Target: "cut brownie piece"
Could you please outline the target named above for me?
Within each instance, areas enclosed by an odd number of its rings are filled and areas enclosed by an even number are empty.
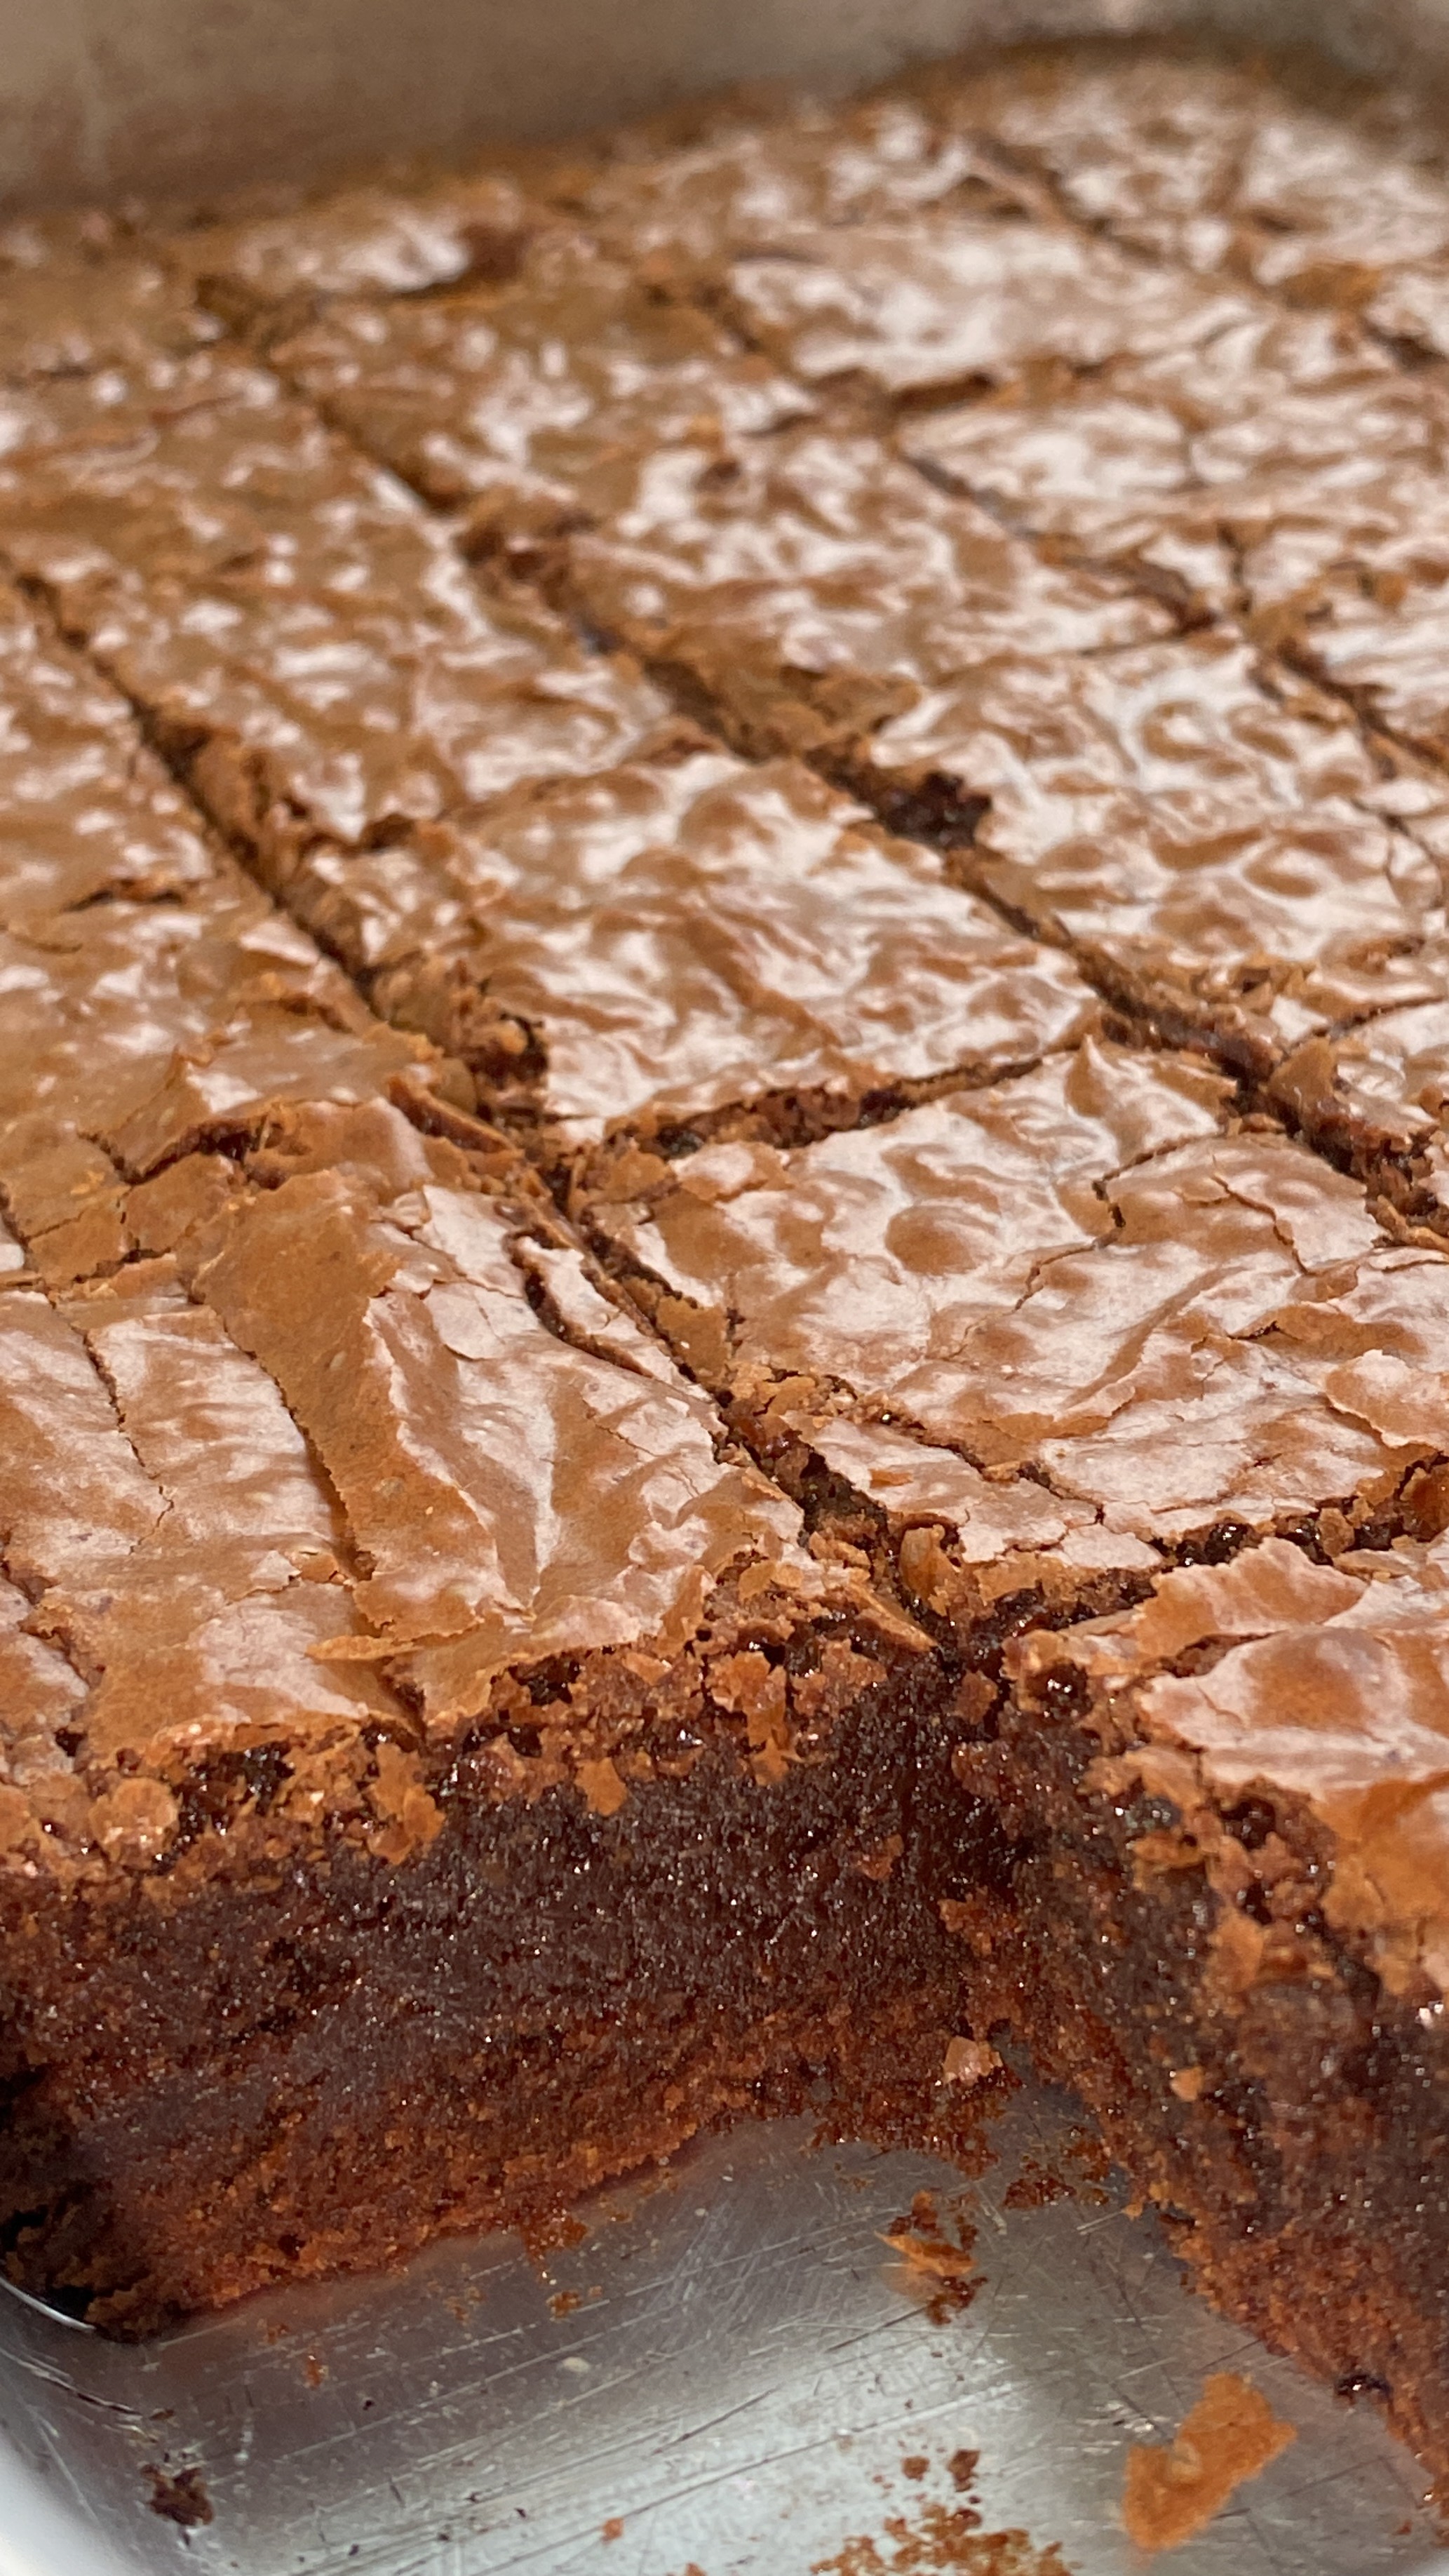
[[[1271,95],[1261,75],[1248,67],[1164,49],[1106,44],[1013,49],[984,67],[975,63],[935,65],[912,77],[906,90],[945,131],[973,135],[1010,152],[1019,165],[1040,171],[1073,217],[1134,246],[1206,271],[1224,265],[1234,245],[1233,200],[1242,155]]]
[[[665,702],[629,664],[581,651],[542,608],[489,604],[430,518],[400,486],[359,459],[266,375],[224,362],[209,392],[176,414],[131,412],[124,442],[67,447],[32,460],[0,490],[0,553],[50,596],[61,622],[113,676],[221,823],[274,871],[319,836],[368,845],[490,797],[525,776],[604,768],[673,728]]]
[[[1078,1036],[1095,1013],[1094,999],[1072,962],[1014,932],[951,880],[936,855],[884,835],[860,809],[794,761],[751,767],[717,750],[516,791],[470,825],[408,852],[313,850],[285,882],[285,899],[365,985],[375,1009],[399,1025],[424,1031],[470,1067],[489,1110],[521,1125],[550,1161],[588,1142],[754,1131],[790,1141],[906,1101],[960,1073],[987,1079]]]
[[[809,397],[717,321],[574,236],[546,242],[507,286],[488,292],[336,304],[310,327],[273,345],[272,362],[364,448],[441,507],[487,495],[498,524],[529,526],[590,513],[599,463],[608,468],[619,452],[664,446],[712,424],[727,438],[764,432],[809,413]]]
[[[1345,503],[1392,468],[1441,475],[1449,449],[1449,412],[1435,383],[1403,372],[1352,321],[1333,313],[1282,314],[1255,303],[1194,348],[1190,367],[1172,358],[1072,377],[1029,380],[995,400],[905,419],[899,434],[904,451],[948,488],[971,494],[1012,525],[1071,556],[1120,562],[1207,612],[1235,611],[1245,603],[1243,557],[1286,523],[1319,533],[1330,558]]]
[[[1264,670],[1241,640],[1211,632],[1116,654],[1051,661],[1003,660],[929,697],[876,732],[859,775],[866,794],[885,811],[933,801],[948,815],[952,802],[978,817],[957,862],[968,879],[1036,928],[1072,941],[1100,982],[1131,1007],[1151,1011],[1172,1036],[1214,1043],[1239,1068],[1259,1075],[1310,1033],[1394,1004],[1441,997],[1449,971],[1443,874],[1436,854],[1446,827],[1444,783],[1369,747],[1339,705],[1285,673]]]
[[[1440,1446],[1438,1367],[1449,1310],[1449,1259],[1381,1234],[1356,1184],[1261,1122],[1238,1131],[1226,1115],[1225,1086],[1189,1060],[1133,1055],[1090,1040],[1010,1084],[939,1098],[890,1122],[790,1152],[738,1141],[627,1170],[586,1211],[595,1239],[696,1373],[724,1395],[754,1451],[830,1526],[848,1535],[961,1650],[994,1602],[1027,1619],[1190,1552],[1231,1548],[1253,1531],[1389,1526],[1405,1486]]]
[[[9,2277],[124,2332],[280,2277],[388,2260],[443,2228],[539,2223],[570,2195],[728,2115],[809,2101],[868,2132],[948,2138],[959,2113],[935,2088],[958,2002],[942,1981],[950,1954],[904,1828],[952,1820],[956,1685],[911,1621],[800,1545],[796,1512],[751,1468],[720,1453],[718,1418],[604,1295],[525,1192],[376,1103],[284,1109],[231,1162],[224,1201],[200,1199],[160,1273],[120,1275],[61,1305],[20,1284],[0,1294],[5,1704],[0,1816],[0,1945],[7,1996],[0,2204]]]
[[[198,835],[194,813],[155,757],[144,749],[127,705],[42,627],[31,607],[8,586],[0,586],[0,918],[13,928],[31,912],[63,912],[124,897],[140,902],[163,902],[210,881],[214,860]]]
[[[239,330],[264,338],[298,324],[336,298],[365,296],[380,299],[432,292],[471,279],[500,281],[513,274],[532,240],[556,220],[528,183],[552,175],[552,156],[499,153],[488,168],[457,174],[406,172],[294,199],[290,204],[234,213],[164,236],[161,247],[170,267],[193,288],[199,310],[211,309]]]
[[[205,838],[121,702],[42,631],[14,595],[0,599],[0,772],[8,806],[0,856],[0,1198],[37,1276],[57,1288],[165,1253],[199,1206],[224,1203],[232,1178],[227,1151],[260,1133],[286,1104],[345,1105],[393,1095],[426,1120],[468,1129],[474,1087],[461,1064],[443,1065],[424,1041],[378,1026],[344,976]]]
[[[1386,730],[1441,764],[1449,755],[1449,688],[1444,675],[1444,641],[1449,629],[1449,519],[1442,472],[1427,460],[1393,468],[1344,496],[1333,514],[1295,512],[1264,532],[1244,558],[1241,577],[1256,628]]]
[[[727,306],[758,345],[810,385],[853,378],[890,397],[936,395],[955,385],[990,386],[1048,362],[1085,370],[1124,356],[1171,352],[1177,369],[1190,369],[1194,345],[1242,314],[1241,300],[1179,272],[1146,268],[1113,246],[1028,217],[941,214],[926,219],[787,234],[776,250],[733,261],[720,280]]]
[[[963,1783],[991,1809],[1013,1853],[1010,1901],[952,1915],[978,1941],[994,2001],[1054,2075],[1078,2088],[1204,2286],[1229,2312],[1351,2394],[1371,2391],[1429,2461],[1444,2458],[1449,2304],[1445,2027],[1449,1964],[1445,1784],[1449,1724],[1449,1550],[1352,1552],[1333,1566],[1272,1538],[1229,1563],[1168,1573],[1140,1609],[1067,1636],[1035,1636],[1007,1649],[1011,1686],[983,1741],[957,1757]],[[1449,1438],[1442,1375],[1415,1388],[1422,1427]],[[1429,1525],[1442,1521],[1442,1469],[1425,1480]]]
[[[1204,271],[1227,267],[1300,301],[1359,305],[1398,262],[1431,260],[1449,247],[1449,199],[1438,140],[1407,95],[1346,81],[1324,62],[1269,65],[1224,62],[1178,50],[1105,44],[1097,48],[1027,48],[988,67],[938,65],[907,85],[939,127],[994,143],[1046,178],[1074,217],[1135,247]]]
[[[38,381],[124,375],[155,386],[165,383],[164,360],[180,361],[220,337],[220,323],[205,311],[153,245],[140,239],[123,222],[99,212],[12,221],[0,227],[0,382],[13,386]]]
[[[772,248],[803,225],[853,226],[939,206],[990,216],[1042,205],[1041,191],[1002,155],[964,131],[949,131],[916,100],[890,96],[838,105],[802,103],[765,121],[722,118],[688,147],[664,153],[639,151],[582,177],[563,200],[611,254],[636,267],[646,263],[681,276],[713,267],[723,257]]]
[[[677,688],[704,701],[744,750],[841,750],[948,678],[1005,651],[1089,650],[1169,632],[1173,618],[1118,578],[1046,565],[972,503],[947,497],[868,437],[804,428],[730,446],[704,438],[619,463],[608,508],[596,528],[555,549],[518,547],[514,557],[552,580],[575,610],[670,673]],[[476,542],[490,543],[485,509]]]

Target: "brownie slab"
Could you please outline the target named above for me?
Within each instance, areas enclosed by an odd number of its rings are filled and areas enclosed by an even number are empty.
[[[1176,53],[1100,48],[935,71],[864,103],[717,105],[577,147],[158,226],[83,217],[0,232],[0,563],[0,864],[0,2256],[13,2282],[122,2333],[280,2279],[391,2260],[446,2228],[547,2224],[572,2197],[719,2121],[807,2104],[827,2127],[961,2153],[1006,2078],[951,2084],[1002,2021],[1080,2094],[1220,2304],[1348,2389],[1375,2388],[1438,2475],[1446,2469],[1442,1766],[1449,1459],[1443,490],[1449,415],[1432,365],[1449,195],[1411,107]]]
[[[978,1933],[998,2003],[1056,2076],[1077,2085],[1163,2217],[1175,2248],[1221,2305],[1348,2393],[1370,2390],[1424,2457],[1442,2453],[1445,2403],[1444,1986],[1444,1744],[1449,1722],[1444,1544],[1351,1551],[1332,1564],[1271,1538],[1227,1564],[1167,1573],[1141,1608],[1063,1637],[1034,1636],[1007,1649],[1010,1681],[991,1736],[956,1757],[962,1779],[992,1805],[1016,1852],[1010,1900]],[[971,1941],[970,1907],[956,1916]]]

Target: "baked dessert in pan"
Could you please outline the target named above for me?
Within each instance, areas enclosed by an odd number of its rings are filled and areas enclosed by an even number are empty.
[[[1445,471],[1449,175],[1403,101],[1313,90],[1292,70],[1124,46],[952,66],[846,105],[731,105],[461,176],[371,182],[279,209],[17,223],[0,241],[0,1891],[3,2260],[14,2282],[126,2335],[286,2275],[389,2262],[442,2229],[539,2224],[591,2185],[720,2122],[777,2107],[966,2157],[1000,2087],[1003,2029],[1077,2093],[1209,2295],[1350,2393],[1373,2392],[1441,2480],[1449,2470],[1445,2004],[1449,1983],[1449,985]]]

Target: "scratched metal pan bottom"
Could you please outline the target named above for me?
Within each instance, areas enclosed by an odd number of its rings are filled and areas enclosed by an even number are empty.
[[[1128,2447],[1173,2431],[1213,2369],[1242,2371],[1297,2428],[1297,2442],[1169,2564],[1186,2576],[1449,2576],[1412,2464],[1367,2410],[1350,2409],[1190,2298],[1152,2219],[1126,2217],[1118,2191],[1084,2180],[1066,2104],[1029,2091],[999,2124],[999,2163],[964,2199],[959,2175],[924,2158],[810,2146],[802,2124],[760,2125],[696,2147],[664,2175],[603,2202],[584,2240],[535,2269],[512,2238],[438,2246],[397,2277],[275,2293],[139,2350],[112,2346],[12,2298],[0,2299],[0,2420],[32,2474],[0,2536],[0,2570],[59,2576],[170,2569],[212,2576],[803,2576],[962,2569],[975,2576],[1131,2576],[1145,2567],[1116,2522]],[[982,2285],[964,2309],[937,2315],[881,2238],[926,2188],[944,2232],[971,2218]],[[958,2535],[963,2450],[980,2454],[971,2482],[984,2533],[1022,2531],[1016,2549]],[[156,2500],[212,2519],[189,2526],[156,2514]]]

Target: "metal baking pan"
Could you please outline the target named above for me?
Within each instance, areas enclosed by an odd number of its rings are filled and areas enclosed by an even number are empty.
[[[1422,2480],[1370,2411],[1349,2408],[1193,2300],[1151,2217],[1134,2218],[1074,2160],[1070,2106],[1028,2087],[1000,2126],[1000,2162],[970,2197],[982,2285],[965,2308],[934,2314],[881,2238],[922,2189],[946,2216],[961,2206],[961,2177],[918,2158],[811,2146],[801,2126],[758,2126],[707,2142],[592,2210],[587,2236],[538,2267],[510,2239],[440,2244],[396,2277],[278,2292],[139,2349],[118,2347],[0,2288],[0,2576],[502,2576],[935,2576],[1131,2576],[1143,2566],[1116,2521],[1127,2448],[1173,2430],[1211,2369],[1244,2370],[1298,2430],[1295,2444],[1171,2562],[1190,2576],[1449,2576],[1449,2554],[1421,2499]],[[1210,26],[1260,42],[1317,44],[1347,64],[1449,91],[1449,0],[820,0],[640,0],[603,12],[590,0],[146,0],[1,0],[0,199],[15,207],[307,176],[396,151],[458,153],[493,136],[559,133],[732,80],[788,78],[844,88],[926,55],[1016,36]],[[981,2529],[961,2535],[963,2453],[978,2454],[968,2496]]]

